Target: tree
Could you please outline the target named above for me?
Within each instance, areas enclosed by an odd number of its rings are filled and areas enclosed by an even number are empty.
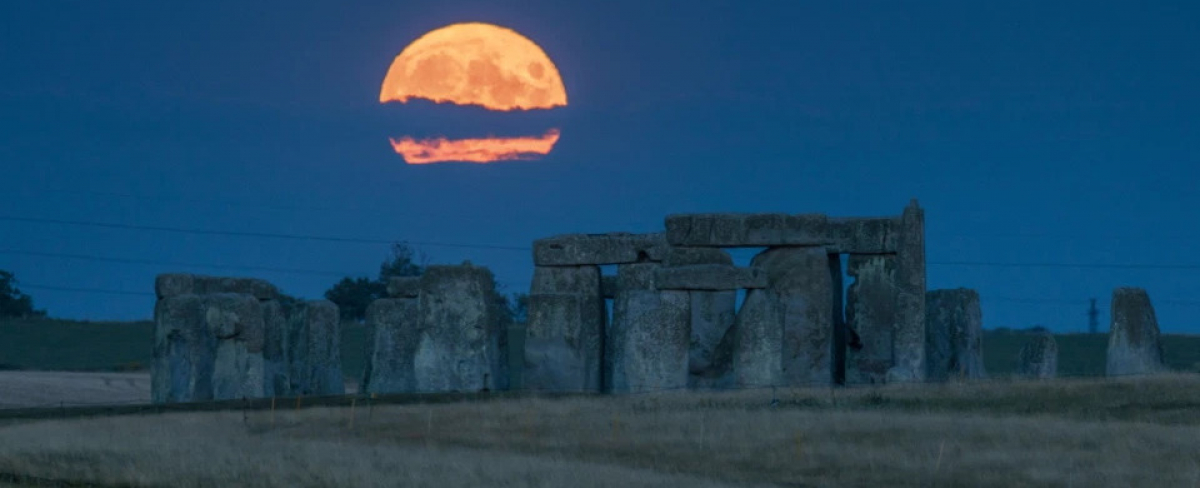
[[[510,313],[514,322],[520,324],[524,324],[528,318],[528,305],[529,295],[526,293],[515,293],[511,295],[510,309]]]
[[[405,242],[398,242],[393,244],[390,257],[381,263],[378,281],[385,283],[391,277],[421,276],[428,264],[428,259],[425,254],[414,250]],[[416,262],[415,258],[420,259],[420,264]]]
[[[28,295],[23,293],[17,286],[18,282],[13,273],[0,269],[0,317],[14,317],[18,318],[41,317],[46,315],[46,311],[34,309],[32,298]]]
[[[342,320],[363,320],[368,306],[375,300],[386,296],[386,285],[378,280],[372,280],[365,277],[352,278],[346,276],[325,293],[326,299],[337,304]]]
[[[387,284],[390,277],[419,276],[424,272],[428,260],[424,254],[416,251],[405,242],[397,242],[392,245],[389,256],[380,265],[376,280],[365,277],[345,277],[325,292],[325,298],[338,305],[343,320],[364,320],[367,307],[374,301],[387,296]],[[415,260],[420,259],[420,264]]]

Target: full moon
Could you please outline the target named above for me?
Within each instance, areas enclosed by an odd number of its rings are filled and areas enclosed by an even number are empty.
[[[412,42],[394,59],[383,82],[379,103],[405,102],[416,97],[439,103],[447,102],[460,105],[476,105],[496,111],[547,109],[567,105],[567,95],[557,67],[537,44],[513,30],[487,23],[459,23],[433,30]]]

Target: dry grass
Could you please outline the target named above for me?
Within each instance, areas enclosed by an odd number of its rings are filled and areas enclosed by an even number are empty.
[[[271,412],[186,414],[42,422],[0,428],[0,472],[119,485],[164,486],[749,486],[1200,486],[1200,377],[1183,375],[1143,379],[978,384],[837,391],[816,389],[779,391],[779,406],[770,408],[771,391],[712,394],[688,393],[566,400],[531,400],[427,406],[393,406],[350,410],[323,408]]]
[[[150,401],[150,375],[146,373],[101,373],[22,371],[0,371],[0,408],[19,408],[82,404],[124,404]]]

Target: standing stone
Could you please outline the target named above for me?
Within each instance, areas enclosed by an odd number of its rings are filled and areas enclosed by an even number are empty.
[[[778,299],[783,319],[782,357],[783,383],[789,386],[828,385],[833,381],[832,335],[834,324],[831,302],[834,298],[828,255],[824,247],[770,248],[753,258],[752,266],[766,270],[770,289]]]
[[[264,370],[263,349],[265,338],[263,311],[258,299],[250,295],[226,293],[206,295],[202,301],[205,325],[217,341],[212,376],[212,399],[219,400],[264,397],[266,390],[266,375]]]
[[[290,352],[287,346],[288,325],[287,308],[281,300],[270,300],[261,302],[264,321],[264,345],[263,350],[265,381],[265,396],[288,396],[292,395],[289,371],[289,362]]]
[[[418,391],[414,368],[414,360],[420,337],[418,300],[414,298],[374,300],[366,311],[366,321],[368,329],[369,341],[367,356],[367,366],[362,383],[362,393],[410,393]]]
[[[831,279],[831,288],[833,295],[830,301],[831,316],[834,324],[832,338],[832,367],[833,383],[840,385],[846,385],[847,361],[847,349],[850,345],[851,334],[845,316],[845,308],[844,279],[842,271],[841,254],[827,254],[829,272]],[[858,346],[856,341],[853,346]]]
[[[212,374],[216,340],[206,327],[202,298],[193,294],[179,294],[158,300],[154,309],[156,338],[154,349],[154,362],[152,370],[152,402],[157,403],[173,403],[212,400]]]
[[[290,394],[307,396],[338,395],[345,394],[345,384],[341,368],[340,345],[340,323],[337,305],[325,300],[296,302],[287,312],[286,347],[288,353]]]
[[[1114,290],[1110,309],[1111,316],[1106,371],[1107,376],[1122,376],[1151,374],[1163,371],[1165,367],[1162,357],[1160,334],[1154,310],[1147,292],[1140,288],[1123,287]]]
[[[615,393],[658,391],[685,388],[688,383],[688,356],[690,329],[690,299],[687,291],[661,291],[654,288],[654,272],[661,266],[654,263],[621,264],[618,268],[618,290],[614,305],[614,318],[607,337],[606,352],[607,374],[609,389]]]
[[[340,347],[340,321],[338,307],[333,302],[326,300],[306,302],[305,320],[309,335],[309,348],[307,352],[311,395],[345,395],[345,379],[342,373]]]
[[[975,290],[959,288],[944,290],[935,290],[928,292],[926,309],[927,317],[926,359],[928,368],[926,374],[929,381],[944,381],[955,378],[976,379],[985,377],[982,355],[982,321],[979,295]]]
[[[1057,377],[1057,369],[1058,349],[1053,335],[1047,332],[1037,334],[1025,343],[1020,350],[1018,355],[1017,374],[1022,377],[1037,379],[1051,379]]]
[[[710,291],[691,289],[689,293],[691,319],[689,351],[689,387],[717,387],[729,373],[734,335],[732,329],[735,323],[738,292],[733,289]],[[660,277],[663,270],[700,266],[734,267],[732,257],[725,251],[715,248],[672,248],[666,252],[665,267],[656,272]],[[744,281],[739,278],[730,281]]]
[[[924,213],[914,198],[901,215],[897,240],[896,291],[897,322],[893,345],[895,365],[888,373],[888,382],[921,382],[927,369],[925,362],[926,318],[926,275]]]
[[[500,377],[506,370],[501,349],[502,333],[494,298],[494,277],[487,268],[465,264],[458,266],[438,265],[430,266],[422,277],[419,301],[420,337],[415,354],[414,369],[418,392],[434,392],[496,390],[504,379]]]
[[[782,309],[775,291],[767,289],[748,290],[742,306],[736,317],[735,336],[732,357],[732,368],[735,379],[735,385],[739,388],[761,388],[782,385],[782,370],[783,318]]]
[[[730,369],[728,354],[721,354],[719,347],[734,326],[736,314],[737,291],[689,291],[690,329],[689,356],[689,373],[691,377],[689,383],[693,386],[699,386],[706,383],[710,384]]]
[[[853,255],[849,258],[847,274],[854,279],[847,292],[846,318],[850,328],[857,332],[861,342],[861,349],[848,351],[847,382],[851,384],[880,384],[885,382],[889,371],[895,364],[894,349],[894,338],[896,331],[895,255]]]
[[[524,387],[536,391],[601,392],[603,375],[602,364],[606,310],[601,288],[601,274],[599,266],[544,267],[538,266],[535,271],[530,293],[524,352]]]

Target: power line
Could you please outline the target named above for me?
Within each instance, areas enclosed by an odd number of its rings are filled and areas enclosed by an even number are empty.
[[[26,256],[62,258],[89,261],[162,266],[170,266],[232,270],[260,271],[340,277],[347,276],[349,273],[331,271],[240,265],[207,264],[124,258],[118,258],[89,255],[29,251],[11,250],[0,250],[0,254]]]
[[[171,233],[197,235],[212,235],[236,237],[245,237],[349,243],[364,244],[394,244],[396,240],[375,239],[346,237],[256,232],[211,230],[115,223],[20,217],[0,216],[0,221],[84,226],[128,230],[153,231]],[[434,247],[490,249],[522,251],[530,251],[529,247],[465,244],[425,241],[407,241],[411,244]]]
[[[351,237],[236,231],[211,230],[101,222],[5,216],[0,216],[0,221],[85,226],[129,230],[152,231],[196,235],[207,235],[333,242],[364,244],[394,244],[397,240],[374,239]],[[1095,263],[1031,262],[951,261],[928,261],[926,265],[978,267],[1108,269],[1200,270],[1200,264],[1184,263]],[[528,246],[511,246],[487,244],[453,243],[429,241],[405,241],[411,244],[420,246],[519,251],[529,252],[533,249]],[[212,265],[199,265],[208,267]]]
[[[20,286],[24,288],[83,293],[141,296],[157,296],[153,293],[99,288],[81,288],[22,283]],[[983,296],[983,300],[992,300],[1019,303],[1033,303],[1076,306],[1086,301],[1079,299],[1066,299],[1024,298],[1016,297],[993,297]],[[1181,306],[1200,306],[1200,300],[1161,299],[1152,301],[1156,305]]]
[[[1131,263],[1123,264],[1093,264],[1071,263],[1037,262],[1026,263],[1012,262],[1007,263],[999,262],[964,261],[929,261],[926,265],[955,266],[1001,267],[1018,268],[1075,268],[1098,269],[1177,269],[1200,270],[1200,264]]]
[[[93,294],[123,295],[130,296],[156,296],[155,293],[145,292],[138,292],[123,290],[119,290],[96,288],[84,288],[66,287],[47,285],[43,285],[22,283],[20,287],[24,288],[45,290]]]

